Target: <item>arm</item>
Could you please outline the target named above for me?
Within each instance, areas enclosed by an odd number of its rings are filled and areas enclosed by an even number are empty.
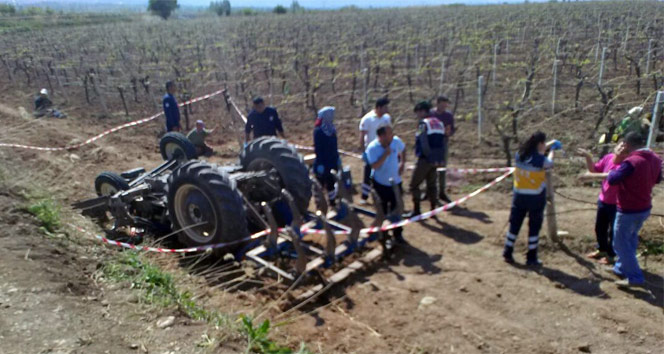
[[[407,157],[407,155],[405,147],[404,147],[403,151],[398,155],[400,163],[399,166],[399,175],[402,175],[404,171]]]
[[[610,185],[616,185],[621,183],[625,178],[629,176],[634,172],[634,168],[630,162],[624,162],[620,164],[619,168],[608,173],[607,180]]]
[[[282,123],[276,110],[275,108],[275,125],[277,132],[278,136],[279,136],[284,139],[286,139],[286,136],[283,129]]]
[[[372,169],[377,169],[381,167],[392,152],[389,146],[387,147],[386,147],[384,152],[380,158],[374,163],[371,164]]]
[[[576,150],[578,151],[577,152],[585,158],[586,164],[586,165],[588,172],[593,173],[597,172],[596,168],[595,170],[595,165],[592,159],[592,156],[589,151],[580,148]]]
[[[252,115],[250,114],[245,125],[245,143],[248,143],[250,140],[251,142],[251,135],[252,131],[253,123]]]
[[[594,173],[586,173],[582,175],[579,176],[578,179],[583,180],[591,180],[589,181],[596,180],[603,180],[608,177],[609,173],[596,173],[592,172]]]
[[[364,143],[367,132],[363,130],[361,130],[360,133],[360,150],[363,151],[364,151],[366,147],[365,148],[365,143]]]

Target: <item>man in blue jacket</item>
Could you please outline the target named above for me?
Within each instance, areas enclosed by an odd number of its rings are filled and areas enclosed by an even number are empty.
[[[181,132],[180,119],[180,114],[178,104],[176,100],[175,95],[177,91],[177,87],[173,81],[168,81],[166,84],[166,89],[167,93],[163,96],[163,105],[164,113],[166,120],[166,131],[169,132],[173,131],[177,132]]]
[[[336,129],[333,122],[334,118],[335,108],[328,106],[319,110],[313,134],[315,154],[314,169],[315,175],[317,179],[328,192],[328,198],[331,205],[335,205],[335,201],[337,194],[337,190],[335,187],[335,179],[331,172],[333,169],[339,171],[340,164],[340,159],[338,151]]]
[[[252,140],[251,134],[253,133],[253,140],[263,136],[281,136],[284,140],[286,137],[283,130],[282,124],[276,109],[272,107],[267,107],[262,97],[257,97],[252,100],[254,106],[248,117],[245,127],[245,132],[246,136],[245,141],[246,143]]]

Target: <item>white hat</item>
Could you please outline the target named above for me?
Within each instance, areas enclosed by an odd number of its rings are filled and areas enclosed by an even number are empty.
[[[40,94],[47,95],[48,95],[48,90],[45,88],[44,88],[40,90]]]

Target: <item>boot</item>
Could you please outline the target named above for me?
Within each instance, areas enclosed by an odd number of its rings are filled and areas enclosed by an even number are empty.
[[[526,265],[530,266],[534,266],[537,267],[542,266],[542,262],[538,259],[537,253],[537,249],[532,249],[534,250],[529,250],[527,254],[527,258]]]
[[[513,264],[515,261],[513,257],[513,247],[505,246],[503,253],[503,257],[506,263]]]
[[[445,203],[446,204],[450,203],[452,202],[450,198],[445,194],[447,193],[442,192],[440,193],[439,194],[439,199]]]

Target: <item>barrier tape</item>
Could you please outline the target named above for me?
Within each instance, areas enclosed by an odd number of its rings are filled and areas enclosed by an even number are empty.
[[[484,173],[501,172],[505,172],[513,170],[513,167],[493,168],[473,168],[469,169],[465,168],[439,167],[441,168],[437,168],[437,171],[448,171],[460,173],[471,174]],[[412,165],[407,167],[410,170],[416,169],[414,168],[416,167]]]
[[[66,151],[78,149],[110,134],[126,128],[140,125],[151,121],[164,114],[162,112],[151,116],[114,127],[88,139],[81,143],[63,147],[43,147],[26,145],[7,143],[0,143],[0,147],[17,148],[45,151]],[[179,107],[205,100],[217,95],[221,94],[224,90],[219,90],[212,93],[189,100],[179,104]]]
[[[371,227],[360,230],[360,234],[368,234],[377,232],[386,231],[430,218],[437,214],[450,209],[465,202],[490,188],[503,180],[513,173],[515,169],[511,168],[508,172],[498,177],[489,183],[473,192],[465,196],[443,206],[430,211],[405,220],[378,227]],[[120,247],[142,251],[162,253],[189,253],[206,251],[229,246],[240,243],[257,239],[266,235],[271,231],[267,229],[251,235],[245,238],[235,241],[188,248],[177,249],[173,249],[143,246],[111,240],[98,235],[94,235],[95,238],[103,243]],[[324,235],[326,231],[304,228],[300,230],[304,234],[317,234]],[[77,226],[69,224],[73,227],[82,232],[92,235],[91,233]],[[344,231],[336,231],[334,235],[346,235],[350,232]],[[278,231],[284,231],[283,228]]]
[[[340,154],[352,157],[359,159],[362,159],[363,157],[362,155],[347,151],[343,150],[337,150]],[[304,145],[293,144],[293,146],[297,149],[310,151],[314,151],[314,147],[302,146]]]

